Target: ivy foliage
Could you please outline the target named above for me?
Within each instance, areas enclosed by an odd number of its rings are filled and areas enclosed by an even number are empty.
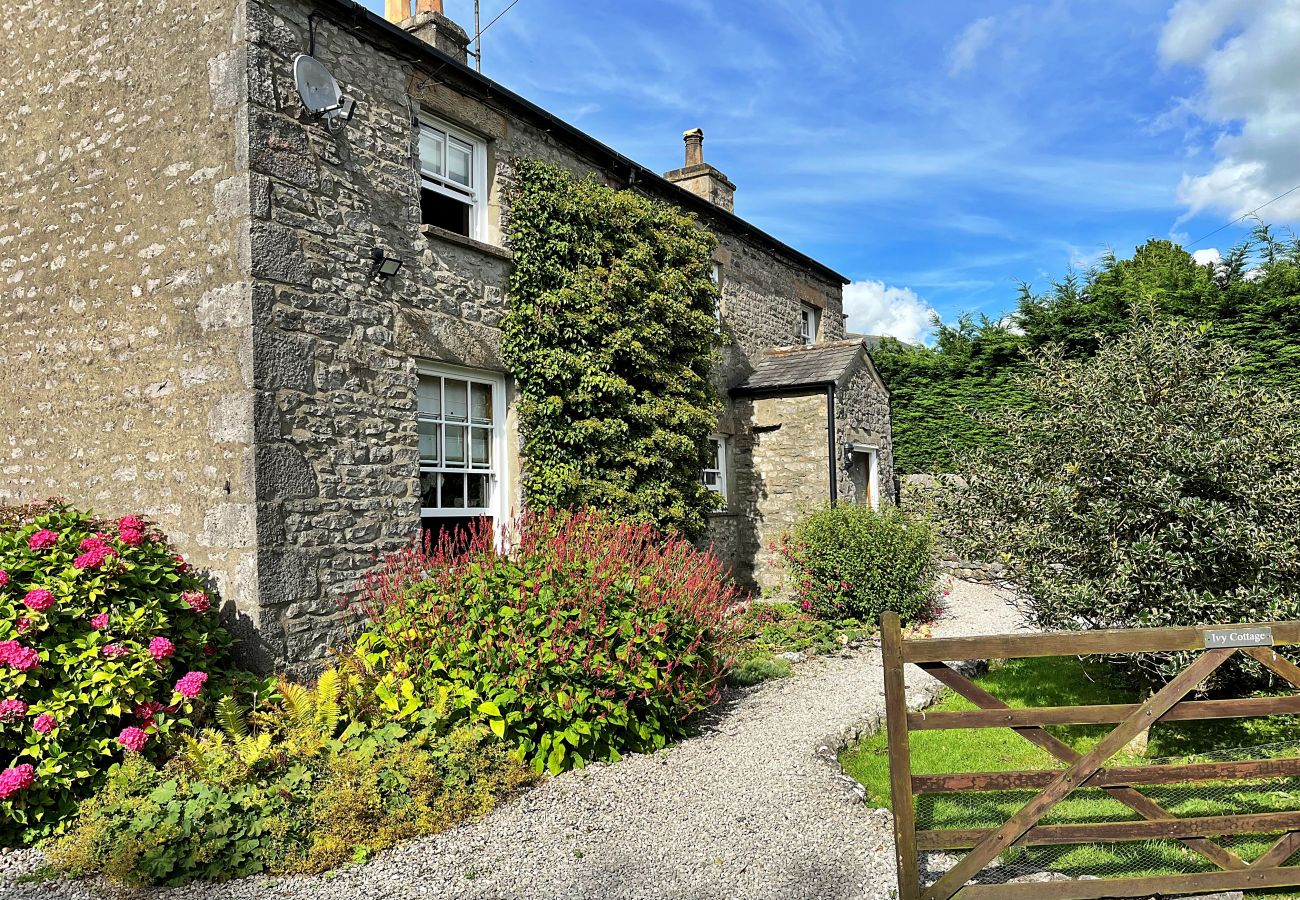
[[[1033,400],[1017,383],[1032,367],[1025,356],[1052,346],[1060,349],[1066,359],[1088,359],[1130,330],[1135,313],[1212,327],[1212,334],[1237,351],[1235,372],[1259,386],[1282,389],[1300,384],[1300,238],[1281,238],[1261,224],[1249,240],[1230,250],[1219,263],[1200,264],[1183,248],[1166,240],[1150,240],[1124,260],[1107,253],[1093,269],[1083,273],[1071,272],[1042,294],[1022,285],[1016,311],[1005,321],[964,317],[954,325],[935,323],[937,339],[932,347],[915,347],[888,338],[872,356],[892,392],[896,462],[899,472],[956,472],[954,458],[971,449],[1003,450],[1005,443],[988,417],[1027,409]]]
[[[539,161],[519,161],[510,193],[507,235],[514,257],[509,310],[503,321],[503,355],[517,382],[525,467],[524,500],[533,509],[597,507],[626,519],[695,537],[705,531],[706,513],[716,505],[716,495],[703,486],[699,474],[709,454],[708,440],[721,408],[709,375],[719,341],[716,328],[717,290],[711,279],[714,238],[690,215],[629,190],[618,190]]]

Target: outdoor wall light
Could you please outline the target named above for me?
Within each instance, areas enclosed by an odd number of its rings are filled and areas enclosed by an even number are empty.
[[[390,256],[381,247],[374,247],[371,252],[372,265],[370,275],[371,279],[386,280],[394,276],[399,272],[403,265],[403,260],[399,258]]]

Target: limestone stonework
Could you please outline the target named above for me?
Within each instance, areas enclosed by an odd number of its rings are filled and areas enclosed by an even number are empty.
[[[9,18],[11,51],[0,65],[0,174],[6,214],[0,218],[0,271],[9,300],[0,314],[0,369],[11,418],[0,498],[14,500],[59,494],[107,513],[144,512],[156,518],[214,578],[259,636],[254,661],[267,665],[318,660],[346,626],[339,612],[381,554],[402,547],[418,533],[420,516],[416,391],[419,363],[444,363],[503,373],[499,336],[511,260],[501,234],[515,159],[536,158],[680,204],[717,235],[725,345],[713,378],[727,405],[717,429],[731,439],[729,510],[711,518],[710,538],[743,583],[776,587],[768,546],[801,513],[829,499],[825,395],[729,397],[770,348],[795,342],[802,302],[822,308],[822,340],[843,338],[842,277],[735,218],[727,205],[645,172],[434,49],[339,0],[215,0],[201,7],[106,5],[97,17],[66,4],[27,4]],[[478,136],[486,144],[487,228],[474,240],[421,224],[418,118],[430,115]],[[856,369],[837,396],[836,446],[870,435],[889,458],[888,395]],[[304,109],[293,86],[292,61],[309,48],[358,103],[354,119],[332,130]],[[510,508],[519,507],[518,435],[506,376],[506,466],[500,480]],[[397,278],[373,279],[369,256],[375,247],[404,261]],[[440,45],[455,34],[427,12],[408,23]]]

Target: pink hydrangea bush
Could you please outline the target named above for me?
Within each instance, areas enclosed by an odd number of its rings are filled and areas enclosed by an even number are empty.
[[[165,754],[168,735],[193,723],[202,709],[206,674],[221,664],[229,644],[204,583],[152,523],[136,514],[105,521],[53,501],[19,508],[0,508],[0,800],[0,845],[25,845],[51,833],[75,812],[78,801],[96,791],[110,767],[129,753],[155,760]]]

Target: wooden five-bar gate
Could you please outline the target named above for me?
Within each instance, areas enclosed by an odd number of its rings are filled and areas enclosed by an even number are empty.
[[[897,614],[890,613],[881,622],[889,761],[900,900],[1098,900],[1102,898],[1202,893],[1300,885],[1300,866],[1284,865],[1300,847],[1300,810],[1178,818],[1136,787],[1300,776],[1300,759],[1288,758],[1105,769],[1105,763],[1156,721],[1235,718],[1300,713],[1300,695],[1189,701],[1185,697],[1236,652],[1245,653],[1298,689],[1300,669],[1271,648],[1300,644],[1300,622],[1008,635],[941,639],[904,639]],[[1011,708],[944,661],[1148,653],[1161,651],[1199,651],[1188,667],[1142,703],[1059,707]],[[1010,848],[1174,839],[1213,864],[1218,871],[1171,875],[1004,884],[969,884],[970,879]],[[1067,766],[1052,770],[913,775],[910,767],[909,733],[917,730],[1008,727]],[[998,828],[917,830],[915,796],[927,794],[1022,790],[1040,790]],[[1141,817],[1138,821],[1045,825],[1038,824],[1055,805],[1079,788],[1099,789]],[[904,689],[905,665],[914,664],[978,707],[970,711],[908,713]],[[1044,729],[1044,725],[1116,725],[1087,753],[1079,753]],[[964,849],[970,851],[928,888],[920,886],[918,852]],[[1284,833],[1256,860],[1248,862],[1210,837]]]

